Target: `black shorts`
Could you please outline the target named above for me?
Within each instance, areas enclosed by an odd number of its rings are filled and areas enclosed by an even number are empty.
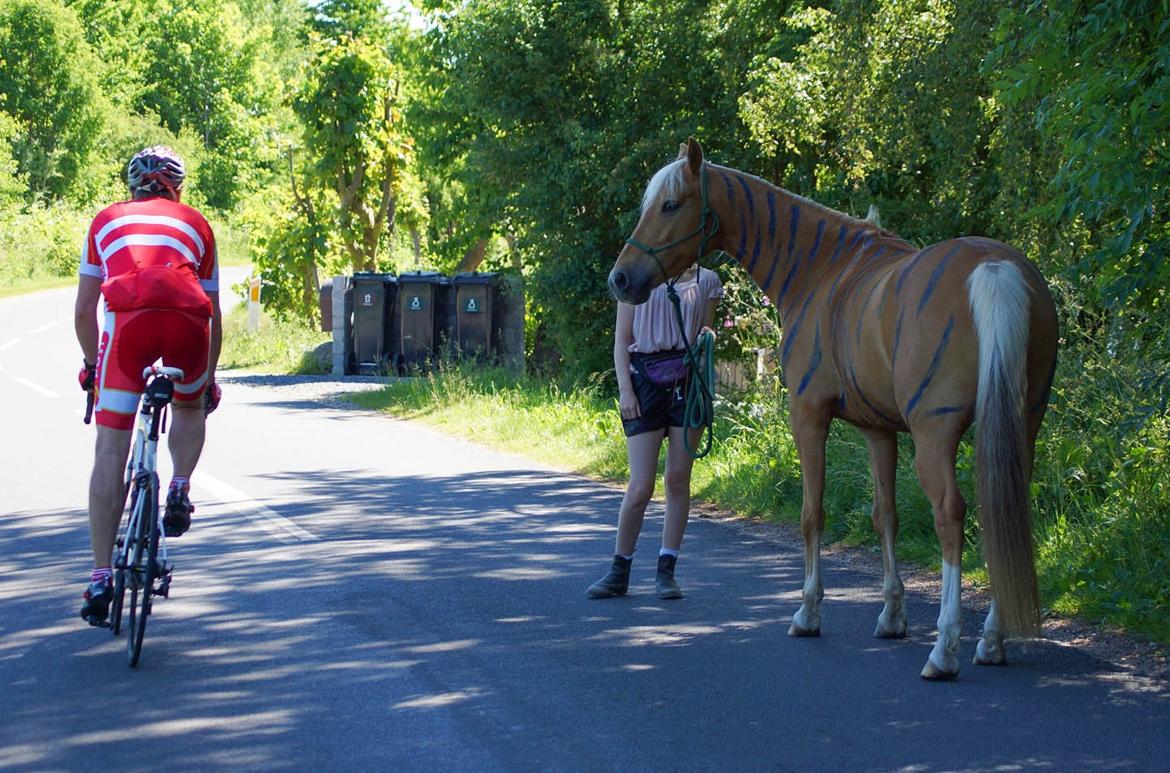
[[[633,420],[622,419],[624,434],[628,437],[652,431],[685,426],[685,412],[687,377],[671,385],[657,385],[644,376],[635,363],[631,376],[634,390],[640,407],[641,415]],[[636,361],[637,353],[631,355],[632,361]]]

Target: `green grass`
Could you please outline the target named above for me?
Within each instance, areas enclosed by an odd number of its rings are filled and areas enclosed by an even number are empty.
[[[257,331],[248,330],[246,304],[241,304],[225,313],[223,343],[219,363],[220,370],[239,370],[268,373],[290,373],[307,374],[328,372],[328,367],[318,363],[312,352],[315,347],[331,339],[331,334],[310,329],[300,322],[276,319],[266,314],[261,313]]]
[[[67,287],[74,287],[77,283],[77,278],[73,276],[66,277],[41,277],[30,279],[15,280],[10,283],[0,283],[0,298],[15,296],[37,291]]]
[[[74,209],[64,203],[48,206],[38,205],[22,211],[12,210],[0,211],[0,297],[8,297],[41,290],[68,286],[75,283],[82,244],[93,212]],[[215,219],[213,225],[217,239],[218,257],[222,266],[249,265],[248,231],[227,221]]]

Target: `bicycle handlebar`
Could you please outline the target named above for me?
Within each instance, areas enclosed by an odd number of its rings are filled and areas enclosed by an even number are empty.
[[[165,376],[172,379],[178,380],[184,378],[184,371],[178,368],[166,366],[159,366],[151,365],[143,370],[143,379],[147,379],[153,375],[158,375]]]

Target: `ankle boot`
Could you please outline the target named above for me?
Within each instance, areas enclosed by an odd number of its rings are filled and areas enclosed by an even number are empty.
[[[632,559],[626,559],[619,555],[615,554],[611,568],[606,575],[587,588],[587,597],[593,599],[608,598],[625,595],[628,589]]]
[[[674,573],[677,556],[662,554],[658,558],[656,581],[656,589],[659,599],[683,599],[684,593],[674,577]]]

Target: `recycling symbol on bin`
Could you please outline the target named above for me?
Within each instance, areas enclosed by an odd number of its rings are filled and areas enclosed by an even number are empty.
[[[467,300],[465,307],[465,312],[470,313],[477,313],[481,310],[478,305],[476,297],[472,297]]]
[[[418,311],[422,309],[422,301],[421,297],[416,295],[411,297],[408,308],[412,311]]]

